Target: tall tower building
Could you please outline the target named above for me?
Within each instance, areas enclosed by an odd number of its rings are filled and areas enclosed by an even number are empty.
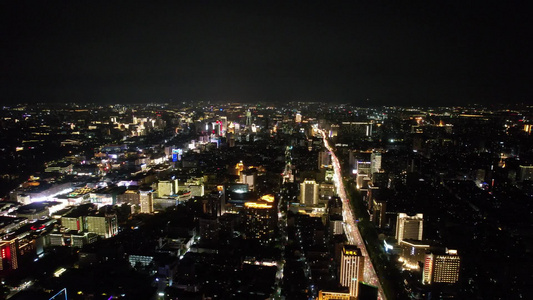
[[[446,249],[446,253],[438,255],[439,254],[430,253],[426,254],[424,262],[424,267],[422,275],[423,284],[442,283],[453,284],[457,282],[459,278],[460,268],[460,256],[457,255],[457,250]]]
[[[142,190],[138,193],[140,193],[140,199],[141,213],[153,213],[153,191],[151,190]]]
[[[331,158],[331,153],[330,155],[329,151],[320,151],[318,155],[318,167],[319,169],[331,166],[332,163]]]
[[[0,264],[0,271],[11,270],[18,269],[18,260],[19,256],[18,254],[19,246],[19,242],[17,238],[12,239],[0,241],[0,253],[1,257]]]
[[[382,156],[381,152],[373,152],[371,155],[371,174],[378,173],[381,169]]]
[[[252,124],[252,116],[251,111],[248,110],[246,113],[246,127],[248,127],[249,128]]]
[[[354,245],[345,245],[342,251],[341,256],[340,285],[350,288],[349,289],[350,296],[354,297],[358,297],[358,283],[363,280],[364,268],[364,257],[363,257],[360,249]]]
[[[223,133],[227,133],[228,129],[228,121],[226,116],[221,116],[220,118],[222,126],[222,129]]]
[[[295,122],[297,123],[301,123],[302,121],[302,115],[300,113],[296,113],[295,118]]]
[[[257,169],[253,168],[251,169],[245,170],[240,173],[241,183],[247,184],[249,186],[249,190],[252,191],[254,191],[256,186],[257,176]]]
[[[230,132],[226,134],[227,141],[228,147],[235,147],[235,134],[232,132]]]
[[[397,218],[396,229],[396,233],[395,237],[398,243],[405,239],[422,240],[423,228],[423,214],[417,214],[414,216],[409,216],[404,213],[399,213]]]
[[[271,242],[276,224],[275,211],[272,204],[260,202],[246,202],[244,209],[246,227],[245,228],[246,237],[249,239],[255,239],[265,243]]]
[[[300,203],[305,205],[308,206],[316,205],[318,204],[319,186],[316,182],[317,181],[313,180],[305,179],[300,185]]]

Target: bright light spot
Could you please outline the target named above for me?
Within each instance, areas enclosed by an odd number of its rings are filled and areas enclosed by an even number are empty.
[[[54,277],[60,277],[66,270],[65,268],[61,268],[59,269],[54,272]]]

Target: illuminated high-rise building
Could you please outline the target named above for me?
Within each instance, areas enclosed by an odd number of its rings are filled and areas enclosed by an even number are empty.
[[[245,170],[240,173],[240,179],[241,183],[247,184],[249,187],[250,192],[255,190],[255,189],[257,178],[257,169],[253,168],[251,169]]]
[[[244,165],[242,161],[241,161],[235,165],[235,174],[239,176],[239,178],[241,173],[244,169]]]
[[[328,167],[332,165],[331,155],[329,151],[320,151],[318,155],[318,167],[319,169]]]
[[[230,132],[226,134],[226,136],[228,147],[235,147],[235,134],[232,132]]]
[[[361,174],[370,175],[372,171],[372,163],[371,161],[357,160],[355,164],[355,169],[357,174]]]
[[[338,135],[339,129],[340,126],[337,124],[332,124],[330,127],[330,129],[328,137],[333,138],[331,137],[336,137]]]
[[[228,120],[226,116],[221,116],[220,118],[222,126],[222,131],[224,135],[228,130]]]
[[[61,217],[61,225],[71,231],[81,232],[84,231],[85,227],[84,217],[81,215],[66,215]]]
[[[249,128],[252,124],[252,114],[250,110],[249,109],[246,113],[246,122],[245,126]]]
[[[371,174],[378,173],[381,169],[382,156],[381,152],[373,152],[371,155]]]
[[[130,186],[124,193],[120,194],[117,195],[117,204],[121,204],[126,203],[135,205],[139,205],[140,203],[140,197],[138,189],[138,187],[134,186]]]
[[[318,204],[319,194],[319,186],[316,182],[315,180],[305,179],[300,185],[300,203],[305,205],[308,206],[316,205]]]
[[[202,204],[202,211],[205,215],[214,217],[218,217],[222,216],[225,212],[225,199],[223,186],[218,186],[216,191],[213,191],[201,200]]]
[[[423,214],[417,214],[414,216],[410,216],[404,213],[399,213],[397,218],[396,229],[396,233],[395,237],[398,243],[405,239],[422,240],[423,232]]]
[[[357,246],[353,245],[344,245],[341,255],[340,283],[340,284],[349,288],[349,292],[350,296],[354,297],[358,297],[358,283],[363,280],[364,268],[364,258],[362,255],[361,251]]]
[[[29,235],[25,236],[23,235],[13,236],[9,237],[4,237],[4,240],[0,241],[0,271],[4,271],[15,270],[21,267],[21,265],[28,261],[26,258],[32,257],[36,255],[36,240]]]
[[[531,134],[533,131],[533,124],[524,124],[523,130],[528,134]]]
[[[154,209],[153,208],[153,191],[151,190],[143,190],[139,191],[140,195],[140,204],[141,208],[140,212],[143,213],[153,213]]]
[[[11,270],[18,269],[18,239],[15,239],[0,241],[0,254],[1,258],[0,263],[0,271]]]
[[[162,197],[176,194],[178,190],[178,182],[177,178],[172,180],[160,180],[157,184],[157,191],[158,197]]]
[[[86,219],[87,227],[87,231],[97,234],[102,237],[109,238],[115,236],[118,232],[118,223],[116,215],[96,215],[92,216],[87,216]]]
[[[329,231],[331,235],[339,235],[343,234],[344,230],[343,227],[343,222],[342,215],[328,215],[329,220]]]
[[[222,134],[222,123],[221,121],[217,121],[213,123],[213,125],[214,131],[217,136],[221,136]]]
[[[296,113],[295,118],[295,122],[297,123],[301,123],[302,121],[302,115],[300,113]]]
[[[424,267],[422,275],[422,280],[423,284],[441,283],[452,284],[456,283],[459,279],[460,267],[460,257],[457,253],[457,250],[446,249],[446,254],[438,254],[430,253],[426,254],[424,262]]]
[[[256,239],[262,242],[269,243],[273,238],[275,226],[277,221],[275,217],[276,215],[272,203],[262,202],[246,202],[244,208],[245,220],[245,230],[246,238],[251,239]]]

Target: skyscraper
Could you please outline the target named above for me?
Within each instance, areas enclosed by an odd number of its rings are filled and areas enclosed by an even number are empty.
[[[250,191],[254,191],[255,189],[257,178],[257,169],[253,168],[251,169],[245,170],[240,173],[240,175],[241,183],[248,184],[249,188]]]
[[[19,242],[17,238],[13,238],[15,239],[0,241],[0,253],[1,257],[0,264],[0,271],[9,270],[13,270],[18,269],[18,246]]]
[[[438,254],[430,253],[426,254],[424,262],[424,267],[422,277],[423,284],[442,283],[452,284],[457,282],[459,278],[460,268],[460,256],[457,255],[457,250],[446,249],[446,254]]]
[[[252,124],[252,115],[250,110],[249,109],[246,113],[246,127],[249,128]]]
[[[381,166],[382,156],[381,152],[378,152],[376,151],[371,154],[371,174],[377,173],[381,170]]]
[[[305,179],[300,185],[300,203],[305,205],[308,206],[317,205],[318,203],[318,198],[319,192],[318,190],[319,186],[316,182],[315,180]]]
[[[246,202],[244,208],[245,218],[245,222],[246,226],[245,228],[246,238],[251,239],[256,239],[260,241],[265,243],[269,243],[273,237],[274,231],[276,224],[275,211],[272,204],[268,203],[260,202]]]
[[[358,283],[363,280],[364,266],[364,257],[363,257],[360,249],[354,245],[345,245],[342,250],[341,257],[340,284],[349,288],[350,296],[354,297],[358,297]]]
[[[140,193],[140,197],[141,213],[153,213],[153,195],[152,190],[141,190]]]
[[[404,213],[399,213],[397,218],[396,229],[396,233],[395,237],[399,244],[403,239],[422,240],[423,228],[423,214],[419,213],[414,216],[409,216]]]
[[[318,167],[319,169],[331,166],[331,153],[330,155],[329,151],[320,151],[318,155]]]
[[[297,123],[301,123],[302,121],[302,115],[300,113],[296,113],[295,118],[295,122]]]

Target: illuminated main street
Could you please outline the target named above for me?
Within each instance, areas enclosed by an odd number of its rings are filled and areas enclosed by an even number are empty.
[[[352,212],[350,204],[346,194],[342,178],[342,171],[338,159],[328,141],[325,132],[317,127],[314,128],[322,135],[322,137],[326,148],[331,154],[335,174],[334,178],[337,194],[342,199],[343,210],[344,230],[349,243],[350,244],[356,245],[360,248],[362,253],[365,258],[364,282],[371,285],[378,287],[379,295],[379,299],[386,300],[382,287],[369,256],[363,239],[355,222],[355,217]]]

